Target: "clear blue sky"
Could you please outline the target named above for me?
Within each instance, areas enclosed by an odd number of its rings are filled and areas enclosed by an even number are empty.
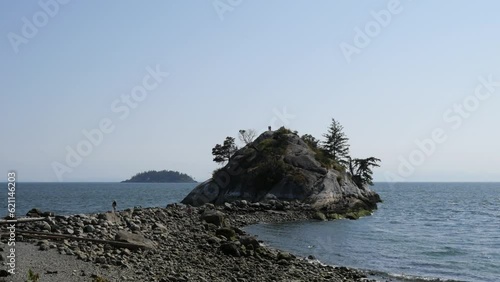
[[[126,179],[137,172],[152,169],[172,169],[187,173],[202,181],[218,166],[212,162],[211,148],[228,136],[236,136],[239,129],[265,129],[270,124],[281,125],[320,137],[333,117],[342,123],[351,142],[351,155],[359,157],[375,156],[382,159],[382,167],[375,170],[375,181],[385,181],[387,173],[400,176],[407,181],[500,181],[500,85],[489,88],[498,90],[476,105],[472,103],[465,119],[452,108],[474,94],[482,76],[500,82],[500,22],[498,1],[400,1],[397,12],[374,32],[370,42],[351,56],[348,64],[340,46],[343,42],[355,47],[356,28],[365,29],[374,18],[370,11],[386,10],[391,1],[316,1],[219,0],[226,5],[235,4],[230,10],[217,12],[212,1],[74,1],[49,7],[52,15],[44,19],[43,8],[38,1],[0,1],[0,74],[2,114],[0,121],[0,171],[17,170],[20,181],[58,181],[53,166],[54,162],[65,165],[66,145],[75,148],[85,137],[81,131],[98,128],[101,120],[108,118],[114,127],[80,164],[63,174],[63,181],[114,181]],[[170,74],[124,117],[112,109],[113,102],[142,84],[148,66],[157,67]],[[429,139],[436,128],[441,128],[447,138],[407,175],[397,172],[402,162],[418,149],[415,140]],[[38,31],[22,35],[28,29],[23,19],[40,24]],[[293,117],[283,122],[276,113],[284,110]],[[12,35],[24,38],[22,43],[12,44]]]

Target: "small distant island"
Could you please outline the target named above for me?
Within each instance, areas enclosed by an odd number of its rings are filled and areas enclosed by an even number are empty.
[[[159,171],[151,170],[143,172],[137,174],[131,178],[121,182],[124,183],[196,183],[196,181],[190,176],[184,173],[181,173],[177,171],[165,170]]]

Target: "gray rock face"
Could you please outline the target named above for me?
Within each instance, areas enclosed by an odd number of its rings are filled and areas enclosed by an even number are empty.
[[[266,202],[274,199],[286,201],[298,201],[309,204],[314,208],[339,213],[344,213],[359,210],[371,210],[376,209],[376,203],[380,201],[380,196],[366,186],[359,186],[353,182],[349,174],[331,168],[327,169],[316,159],[314,151],[296,134],[279,131],[265,132],[253,142],[236,152],[229,163],[215,174],[213,178],[202,183],[192,190],[190,194],[183,199],[182,203],[194,206],[200,206],[207,203],[218,205],[239,200],[244,200],[251,203],[258,202]]]

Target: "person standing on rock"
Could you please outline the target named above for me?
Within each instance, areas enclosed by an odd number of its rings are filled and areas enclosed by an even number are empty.
[[[113,201],[112,205],[113,211],[114,212],[116,212],[116,208],[117,204],[116,201]]]

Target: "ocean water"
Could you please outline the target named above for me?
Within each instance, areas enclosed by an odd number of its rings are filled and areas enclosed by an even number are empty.
[[[289,251],[302,256],[312,255],[323,263],[359,268],[383,278],[394,281],[500,281],[500,183],[406,183],[396,184],[378,183],[372,188],[379,193],[384,201],[373,215],[356,221],[342,220],[327,222],[310,221],[279,224],[262,224],[245,227],[247,231],[256,235],[268,245]],[[33,207],[61,215],[102,212],[111,210],[111,203],[116,199],[119,210],[136,206],[149,207],[163,207],[170,203],[179,202],[195,187],[196,183],[181,184],[105,183],[17,183],[16,198],[16,215],[24,215]],[[4,196],[0,194],[0,217],[7,215],[7,189],[3,189]]]
[[[61,183],[16,183],[16,216],[24,216],[32,208],[37,208],[43,211],[49,211],[53,212],[57,215],[66,215],[84,213],[93,213],[104,212],[112,210],[112,203],[115,199],[117,203],[117,209],[121,210],[137,206],[146,207],[164,207],[170,203],[180,202],[198,183],[85,183]],[[0,216],[7,216],[7,190],[5,187],[3,195],[0,195]],[[2,186],[7,187],[5,183]]]
[[[372,188],[379,193],[384,201],[373,215],[356,221],[343,220],[328,222],[300,222],[280,224],[260,224],[247,227],[247,231],[254,234],[271,246],[286,250],[302,256],[312,255],[323,263],[359,268],[391,281],[482,281],[495,282],[500,281],[500,183],[404,183],[398,184],[378,183]]]

